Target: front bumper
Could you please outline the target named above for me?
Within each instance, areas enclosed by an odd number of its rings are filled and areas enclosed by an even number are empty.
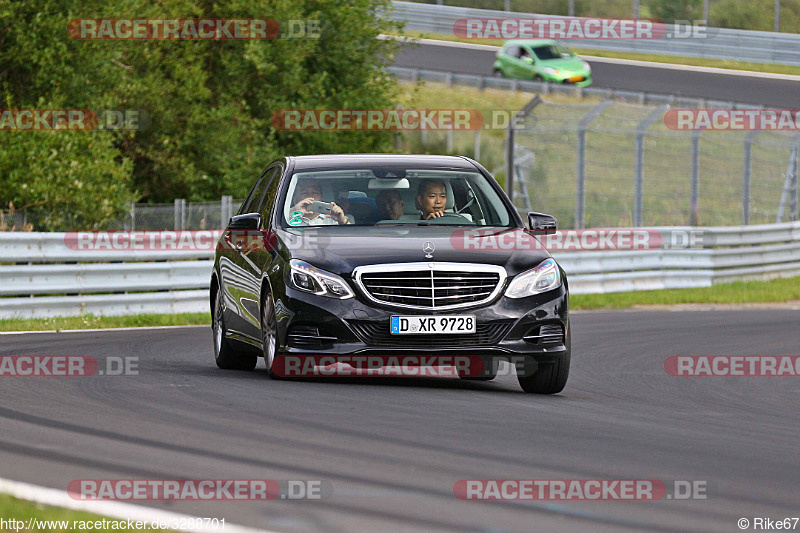
[[[437,315],[436,311],[397,309],[368,302],[357,290],[354,298],[343,300],[322,297],[287,287],[284,296],[276,302],[278,329],[279,354],[370,355],[405,354],[424,355],[479,355],[486,358],[510,360],[514,356],[532,356],[539,362],[550,362],[564,356],[568,349],[564,342],[569,328],[567,288],[563,286],[543,294],[517,299],[500,296],[488,305],[444,312],[448,315],[472,315],[476,317],[477,333],[460,335],[390,335],[389,330],[390,317],[394,315]]]
[[[563,74],[555,76],[545,76],[546,81],[562,84],[573,85],[583,87],[591,85],[592,81],[591,74],[577,73],[572,74]]]

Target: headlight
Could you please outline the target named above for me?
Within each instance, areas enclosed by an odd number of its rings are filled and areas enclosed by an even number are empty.
[[[587,71],[587,72],[591,73],[591,67],[589,63],[584,61],[584,66]]]
[[[553,75],[559,75],[560,73],[560,71],[559,70],[548,67],[544,67],[543,69],[545,73]]]
[[[309,292],[321,296],[340,299],[347,299],[355,296],[347,283],[338,276],[319,269],[301,260],[293,259],[290,262],[290,283],[292,287],[302,291]]]
[[[513,279],[505,294],[508,298],[521,298],[545,292],[560,287],[562,283],[560,271],[555,261],[551,258],[544,261],[535,268],[518,275]]]

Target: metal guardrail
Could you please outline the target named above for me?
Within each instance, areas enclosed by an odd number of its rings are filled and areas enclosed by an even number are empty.
[[[796,34],[717,28],[706,28],[706,37],[689,37],[680,39],[624,40],[563,40],[569,44],[596,49],[694,57],[699,57],[793,65],[800,64],[800,35]],[[390,15],[393,20],[406,22],[405,29],[440,34],[453,34],[453,26],[457,20],[468,18],[549,18],[553,16],[417,3],[412,2],[394,1]],[[677,31],[673,25],[666,25],[667,34]]]
[[[0,318],[71,316],[88,314],[103,315],[122,315],[127,314],[204,312],[209,310],[208,289],[215,245],[221,231],[192,232],[192,242],[201,242],[204,246],[186,250],[169,249],[173,242],[177,248],[181,239],[159,239],[166,249],[138,250],[116,250],[113,242],[87,250],[81,250],[75,233],[46,233],[0,232]],[[150,242],[149,232],[138,232],[146,243]],[[159,236],[179,234],[175,232],[158,232]]]
[[[68,246],[67,233],[18,233],[0,232],[0,318],[70,316],[86,314],[109,315],[153,313],[205,312],[209,310],[208,289],[215,244],[190,251],[156,250],[148,252],[108,251],[77,251]],[[554,251],[553,255],[569,275],[570,289],[573,294],[698,287],[740,279],[765,279],[800,275],[800,222],[771,225],[703,228],[693,227],[653,228],[663,234],[701,235],[696,248],[641,250],[575,251]]]
[[[455,85],[464,85],[481,89],[490,88],[535,93],[544,95],[560,94],[585,98],[598,98],[647,105],[669,105],[675,107],[729,109],[764,109],[765,105],[689,97],[664,93],[656,93],[596,87],[579,87],[567,84],[557,84],[470,74],[460,74],[447,71],[443,71],[391,66],[386,70],[400,81],[416,82],[420,80]]]

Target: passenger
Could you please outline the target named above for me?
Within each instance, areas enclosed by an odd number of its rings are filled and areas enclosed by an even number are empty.
[[[447,200],[446,188],[443,181],[437,180],[425,179],[420,182],[418,190],[418,195],[417,199],[422,209],[420,220],[426,220],[441,217],[445,215],[445,208]]]
[[[317,180],[313,179],[303,179],[298,181],[293,198],[293,205],[291,209],[292,213],[299,211],[302,223],[296,225],[311,225],[309,226],[348,224],[350,223],[341,207],[334,202],[330,215],[309,212],[307,208],[313,201],[322,201],[322,190]],[[293,215],[291,218],[296,219]]]
[[[380,192],[376,198],[378,212],[380,219],[398,220],[404,213],[404,202],[398,192],[394,190],[385,190]]]

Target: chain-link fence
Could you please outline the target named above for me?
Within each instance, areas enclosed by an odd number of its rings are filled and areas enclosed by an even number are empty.
[[[677,131],[668,127],[664,119],[668,105],[644,105],[606,100],[599,103],[554,103],[538,98],[511,136],[514,147],[515,204],[522,210],[544,211],[557,216],[563,228],[692,225],[725,225],[771,223],[798,219],[798,148],[800,137],[796,132],[758,131]]]

